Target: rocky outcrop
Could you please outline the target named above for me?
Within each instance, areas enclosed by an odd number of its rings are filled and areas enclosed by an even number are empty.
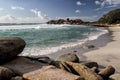
[[[64,19],[52,20],[48,21],[47,24],[70,24],[79,25],[85,23],[80,19],[73,19],[75,20],[67,18],[65,21]]]
[[[80,63],[66,62],[55,61],[51,64],[59,68],[67,71],[72,73],[83,77],[84,78],[86,79],[84,80],[103,80],[101,76],[100,76],[94,72],[89,68],[84,65],[80,64]]]
[[[16,37],[7,37],[3,38],[0,38],[0,64],[4,63],[13,59],[17,57],[16,56],[22,52],[26,44],[24,40],[20,38]]]
[[[31,72],[35,70],[39,69],[43,66],[44,66],[46,65],[41,63],[37,64],[36,64],[32,61],[26,58],[22,57],[17,57],[17,58],[3,65],[4,66],[12,70],[12,72],[13,70],[15,74],[22,75],[25,73]]]
[[[60,56],[59,57],[57,60],[58,61],[66,61],[75,62],[79,62],[79,60],[78,56],[74,53],[67,53],[69,54],[64,54]]]
[[[44,67],[38,70],[28,73],[27,73],[23,75],[24,79],[29,80],[83,80],[83,78],[81,78],[81,77],[68,72],[57,68],[53,66],[44,66]]]
[[[95,62],[91,62],[79,63],[79,58],[75,53],[71,53],[62,55],[57,59],[59,61],[55,61],[50,58],[46,56],[42,56],[30,57],[16,56],[22,52],[25,46],[25,42],[23,39],[14,37],[15,38],[0,38],[0,65],[1,63],[0,72],[0,80],[36,80],[108,80],[111,75],[114,74],[115,70],[114,67],[110,66],[108,66],[105,68],[101,70],[99,70],[99,65]]]
[[[97,23],[102,24],[111,24],[120,23],[120,9],[116,9],[114,10],[113,10],[102,16],[97,22]]]
[[[8,80],[13,76],[15,75],[10,69],[0,66],[0,80]]]

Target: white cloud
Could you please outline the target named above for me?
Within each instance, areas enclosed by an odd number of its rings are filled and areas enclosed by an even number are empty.
[[[77,1],[76,3],[77,5],[81,5],[83,4],[79,1]]]
[[[99,1],[95,1],[96,6],[97,5],[100,5],[102,3]]]
[[[81,5],[85,5],[85,3],[80,3],[82,2],[78,1],[77,0],[76,5],[80,6]]]
[[[14,10],[24,10],[24,8],[19,6],[11,6],[11,9]]]
[[[5,10],[2,8],[0,8],[0,11]]]
[[[117,5],[120,5],[120,0],[104,0],[98,1],[99,0],[95,1],[95,4],[100,5],[100,7],[94,10],[100,10],[104,8],[106,8],[117,7]]]
[[[35,17],[17,17],[9,15],[4,15],[6,16],[0,16],[0,23],[43,23],[49,20],[46,19],[44,20],[39,19],[41,18]]]
[[[38,18],[42,20],[47,19],[47,16],[40,11],[36,9],[31,9],[30,11],[34,13],[36,15],[37,15]]]
[[[76,10],[75,13],[80,13],[80,10]]]

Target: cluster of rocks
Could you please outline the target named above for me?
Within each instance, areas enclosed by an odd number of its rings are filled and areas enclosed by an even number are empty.
[[[72,53],[65,54],[60,56],[55,60],[53,60],[46,56],[40,56],[28,57],[18,56],[23,50],[26,44],[24,40],[20,38],[15,37],[13,38],[0,38],[0,80],[109,80],[111,75],[115,73],[115,71],[114,67],[110,66],[108,66],[100,71],[99,66],[96,62],[80,62],[79,58],[76,54]],[[120,74],[117,74],[117,78],[119,75]],[[115,77],[116,78],[114,75],[113,78]],[[120,78],[116,79],[117,80]]]
[[[79,25],[85,23],[80,19],[73,19],[75,20],[67,18],[66,20],[64,19],[52,20],[48,21],[47,24],[72,24]]]

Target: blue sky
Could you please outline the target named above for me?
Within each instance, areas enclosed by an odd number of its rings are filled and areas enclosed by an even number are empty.
[[[34,23],[45,22],[51,19],[64,18],[68,18],[66,17],[73,18],[79,18],[86,21],[94,21],[96,20],[104,14],[113,9],[115,9],[120,8],[120,0],[0,0],[0,23],[21,23],[25,22],[26,23],[30,22]]]

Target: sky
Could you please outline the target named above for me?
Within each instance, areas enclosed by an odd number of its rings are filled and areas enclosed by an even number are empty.
[[[120,0],[0,0],[0,23],[42,23],[52,19],[56,19],[63,18],[63,19],[70,18],[72,19],[79,18],[85,21],[95,21],[99,19],[102,15],[110,11],[111,10],[115,9],[120,8]]]

